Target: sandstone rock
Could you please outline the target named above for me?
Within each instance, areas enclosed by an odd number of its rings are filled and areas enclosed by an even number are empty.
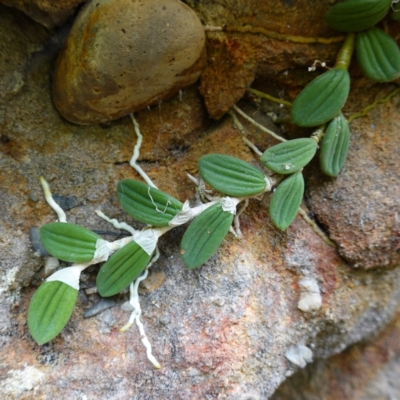
[[[290,85],[302,85],[302,81],[307,74],[300,74],[294,69],[310,65],[317,59],[331,62],[335,60],[339,44],[334,41],[328,44],[305,42],[315,37],[330,38],[339,34],[327,26],[322,16],[332,3],[330,0],[323,0],[316,2],[312,0],[284,0],[276,2],[249,0],[240,4],[240,13],[237,9],[237,3],[233,1],[219,0],[208,2],[206,7],[204,1],[189,0],[188,4],[199,14],[204,24],[223,27],[222,31],[207,31],[207,65],[202,75],[200,89],[211,117],[219,120],[243,95],[256,77],[269,78],[275,82],[290,81]],[[297,42],[287,40],[288,36],[299,38]]]
[[[204,65],[205,57],[205,35],[200,21],[194,12],[184,4],[177,0],[144,0],[130,1],[101,0],[89,2],[77,17],[65,47],[59,57],[54,76],[53,96],[56,107],[65,118],[72,122],[80,124],[97,124],[109,121],[158,103],[175,95],[180,90],[194,83],[198,78]]]
[[[398,136],[400,121],[398,117],[399,97],[395,96],[392,100],[377,106],[363,118],[355,119],[350,125],[350,144],[348,156],[343,170],[336,179],[322,177],[317,168],[312,170],[309,181],[308,193],[310,205],[320,221],[327,229],[331,238],[337,243],[341,255],[357,267],[366,268],[392,267],[400,263],[399,247],[400,233],[400,189],[399,185],[400,177],[399,161],[400,143]],[[368,91],[354,86],[349,102],[344,108],[346,116],[359,112],[362,108],[387,95],[395,86],[373,85]]]
[[[83,319],[87,300],[80,300],[70,322],[57,338],[45,346],[38,346],[27,331],[26,314],[31,296],[43,274],[37,272],[44,262],[30,248],[29,229],[57,219],[43,198],[38,177],[44,174],[54,194],[66,197],[76,196],[76,205],[67,212],[68,220],[97,231],[109,241],[121,234],[93,212],[98,208],[110,217],[133,224],[118,204],[115,193],[117,181],[126,178],[139,179],[128,163],[136,140],[130,118],[123,118],[105,126],[76,126],[59,117],[51,101],[51,62],[46,58],[37,70],[28,69],[24,86],[7,99],[0,99],[0,273],[0,398],[70,399],[77,398],[129,400],[133,398],[198,399],[268,399],[281,383],[301,368],[284,357],[288,351],[299,345],[309,348],[317,362],[341,352],[350,345],[372,337],[393,318],[400,305],[400,270],[392,257],[392,268],[370,269],[352,268],[352,260],[362,263],[372,255],[376,265],[393,253],[396,245],[393,227],[397,190],[389,191],[397,177],[396,141],[398,97],[371,110],[368,116],[354,122],[351,157],[336,184],[307,167],[308,207],[329,230],[341,253],[324,243],[299,216],[284,233],[273,227],[268,216],[269,195],[261,201],[252,200],[241,217],[242,241],[229,235],[213,258],[199,269],[189,270],[182,265],[179,252],[184,227],[172,230],[160,239],[161,258],[152,266],[152,272],[165,272],[166,280],[158,289],[140,296],[143,323],[155,355],[164,368],[156,372],[148,361],[137,330],[134,326],[124,334],[117,331],[130,317],[119,307],[128,297],[124,294],[113,298],[118,305],[95,318]],[[229,154],[259,166],[258,158],[246,148],[228,116],[217,124],[210,122],[198,91],[193,86],[183,91],[182,96],[136,115],[144,137],[139,162],[158,187],[183,201],[194,198],[194,186],[186,177],[186,172],[197,174],[197,159],[210,151]],[[257,39],[261,57],[268,55],[264,71],[266,78],[264,85],[296,92],[298,70],[307,70],[304,64],[328,46],[296,46]],[[399,368],[399,331],[398,326],[379,342],[383,351],[371,347],[364,367],[345,369],[353,355],[338,365],[344,370],[326,391],[334,398],[345,374],[354,376],[347,385],[362,387],[371,376],[368,371],[378,377],[386,356],[391,360],[387,367],[397,372]],[[309,314],[297,309],[302,290],[299,280],[312,276],[318,283],[322,306]],[[216,4],[229,4],[239,18],[244,13],[256,23],[255,1],[237,2],[196,0],[196,4],[207,12]],[[392,87],[378,85],[376,89],[351,97],[346,113],[358,111]],[[278,131],[266,115],[271,111],[277,112],[279,105],[264,104],[256,111],[244,101],[239,105],[259,121]],[[245,124],[251,138],[262,149],[277,143],[252,126]],[[294,4],[314,4],[316,13],[325,2],[285,0],[274,4],[280,11],[284,4],[291,19]],[[307,21],[297,12],[298,25],[291,22],[297,33],[317,17],[312,13]],[[284,87],[280,87],[281,68],[290,59],[294,59]],[[84,287],[93,287],[97,270],[96,265],[85,273]],[[321,381],[312,364],[305,367],[305,374],[313,374],[317,385]],[[250,39],[238,34],[230,50]],[[212,89],[215,95],[221,87],[229,93],[230,87],[226,81]],[[356,261],[357,246],[366,244],[367,250]],[[340,198],[329,195],[339,189],[344,195]],[[365,191],[360,190],[361,180],[367,180]],[[287,135],[293,134],[291,125],[285,125]],[[288,30],[281,16],[276,22]],[[367,226],[369,235],[362,236],[362,228]],[[32,201],[31,192],[38,192],[38,198]],[[368,360],[378,361],[371,370]],[[383,348],[389,338],[393,346]],[[321,206],[325,197],[330,206]],[[365,218],[358,221],[356,211]]]
[[[0,2],[8,6],[16,8],[22,11],[32,19],[48,28],[52,28],[63,23],[72,15],[79,4],[86,0],[0,0]]]
[[[0,101],[9,99],[20,91],[25,83],[28,67],[31,60],[32,53],[38,48],[40,43],[46,38],[47,34],[45,28],[38,26],[27,17],[20,12],[0,5],[0,54],[3,54],[0,58]]]
[[[400,354],[400,341],[398,340],[400,332],[400,311],[398,310],[393,321],[371,341],[358,344],[353,346],[341,353],[326,360],[319,360],[313,364],[307,366],[304,370],[300,370],[284,382],[272,396],[270,400],[301,400],[305,399],[344,400],[363,400],[400,399],[400,383],[398,378],[400,370],[399,362]]]

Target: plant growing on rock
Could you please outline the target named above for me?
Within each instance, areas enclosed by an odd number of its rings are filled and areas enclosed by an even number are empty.
[[[239,217],[251,198],[257,198],[276,187],[271,197],[269,208],[270,217],[275,226],[282,230],[288,228],[299,212],[309,222],[300,207],[304,192],[303,170],[315,156],[320,142],[320,167],[325,174],[334,177],[340,173],[347,155],[350,134],[348,124],[342,112],[350,90],[350,77],[348,71],[354,47],[361,68],[366,76],[379,82],[392,81],[400,76],[400,52],[395,42],[385,33],[374,26],[390,10],[390,1],[362,1],[348,0],[333,7],[326,15],[327,21],[334,27],[348,33],[333,68],[318,77],[303,90],[292,105],[292,121],[299,126],[316,128],[309,138],[287,140],[269,131],[280,143],[260,153],[243,135],[243,140],[259,155],[261,163],[271,172],[267,175],[252,165],[229,155],[208,154],[198,160],[201,179],[191,178],[196,184],[204,202],[199,206],[191,207],[188,201],[183,203],[168,194],[158,190],[136,162],[142,138],[136,120],[132,117],[138,139],[131,163],[147,183],[126,179],[119,182],[117,189],[118,199],[123,209],[133,218],[147,225],[144,229],[139,231],[126,224],[110,219],[98,210],[98,215],[119,228],[130,232],[129,236],[111,243],[90,230],[67,222],[65,214],[54,201],[47,183],[41,179],[46,199],[58,215],[60,221],[42,226],[40,233],[43,245],[52,256],[74,264],[51,275],[34,294],[28,312],[28,327],[34,339],[40,344],[46,343],[58,335],[71,317],[78,295],[80,274],[87,266],[104,262],[99,271],[96,282],[99,293],[104,297],[113,296],[130,285],[130,301],[134,309],[128,323],[120,331],[126,330],[136,321],[149,359],[158,369],[160,365],[151,352],[151,346],[144,332],[138,295],[138,284],[147,277],[149,267],[158,259],[159,253],[157,246],[158,238],[173,228],[191,221],[181,241],[182,260],[188,268],[196,268],[208,261],[216,251],[229,231],[240,237]],[[254,122],[235,105],[230,113],[240,131],[244,131],[237,117],[237,113]],[[203,189],[202,180],[220,194],[212,195]],[[314,227],[325,241],[332,244],[314,223]]]
[[[122,207],[130,216],[146,224],[145,228],[139,231],[124,223],[110,219],[98,210],[97,214],[118,228],[129,232],[131,236],[112,242],[108,242],[95,233],[83,227],[66,222],[66,215],[53,199],[46,180],[41,179],[46,199],[51,207],[58,213],[59,222],[48,223],[40,229],[41,241],[48,252],[54,257],[74,264],[58,271],[45,280],[33,296],[28,313],[28,327],[34,339],[40,344],[46,343],[58,335],[71,317],[77,298],[79,287],[79,278],[82,271],[91,265],[104,262],[98,273],[96,283],[100,296],[107,297],[115,295],[130,285],[131,303],[134,309],[129,323],[120,330],[125,330],[136,321],[150,360],[156,367],[161,367],[151,353],[151,346],[147,339],[140,319],[141,311],[138,299],[138,285],[147,275],[147,270],[157,259],[159,255],[157,244],[159,237],[174,228],[192,220],[182,240],[182,260],[190,268],[195,268],[206,262],[215,252],[228,232],[231,228],[233,219],[240,235],[239,223],[236,216],[236,208],[238,204],[269,190],[271,186],[269,179],[253,166],[241,160],[227,156],[214,156],[211,161],[201,163],[203,172],[207,175],[214,166],[229,157],[230,173],[223,170],[213,176],[223,185],[219,189],[231,188],[230,194],[237,197],[206,197],[204,203],[195,207],[190,207],[189,202],[182,203],[168,194],[158,190],[141,168],[136,163],[142,139],[137,122],[132,116],[138,138],[131,164],[148,183],[127,179],[119,182],[117,189],[118,198]]]

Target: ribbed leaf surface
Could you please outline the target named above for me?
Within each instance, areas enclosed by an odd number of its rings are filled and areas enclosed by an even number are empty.
[[[346,101],[350,90],[350,79],[348,71],[342,68],[334,68],[319,76],[307,85],[297,97],[293,103],[291,116],[293,123],[299,126],[306,127],[315,127],[323,124],[329,121],[339,113]]]
[[[57,222],[53,223],[50,223],[40,228],[40,236],[42,243],[45,248],[52,256],[64,261],[78,263],[87,262],[92,260],[96,249],[96,241],[102,238],[88,229],[74,224]]]
[[[101,268],[97,276],[96,285],[101,296],[106,297],[114,295],[123,290],[143,272],[150,260],[151,256],[144,251],[136,242],[132,241],[116,252]]]
[[[52,281],[50,282],[44,282],[35,293],[31,300],[28,312],[28,327],[31,334],[38,344],[43,344],[48,342],[57,336],[68,322],[74,309],[77,297],[79,291],[64,283],[59,281]]]
[[[365,75],[372,80],[379,82],[388,82],[396,79],[400,77],[400,51],[398,46],[394,39],[378,28],[373,28],[363,32],[358,33],[356,39],[356,54],[359,65]]]
[[[301,138],[284,142],[274,146],[265,151],[261,157],[261,161],[266,167],[275,172],[281,174],[290,174],[299,170],[309,163],[315,154],[318,146],[316,140],[309,138]]]
[[[117,188],[117,194],[119,202],[125,211],[131,216],[137,220],[147,224],[160,227],[164,226],[168,226],[169,221],[182,209],[183,204],[179,201],[171,196],[157,189],[151,187],[141,182],[133,180],[127,179],[119,182]]]
[[[301,172],[296,172],[285,179],[276,189],[271,198],[269,209],[269,214],[274,225],[278,227],[279,229],[284,230],[292,223],[295,218],[300,207],[304,192],[304,180]]]
[[[223,210],[221,204],[217,203],[204,211],[193,220],[184,234],[181,244],[181,252],[182,258],[186,266],[190,268],[195,268],[205,263],[213,255],[220,245],[228,232],[234,217],[232,213]]]
[[[320,155],[320,166],[323,173],[329,176],[336,177],[340,172],[346,159],[349,145],[350,134],[348,124],[342,113],[341,113],[331,121],[327,128],[322,141]]]
[[[346,0],[336,4],[329,9],[324,16],[324,18],[330,26],[340,31],[347,32],[359,32],[372,27],[382,19],[388,12],[390,10],[391,0]]]
[[[227,195],[237,197],[243,197],[255,195],[261,193],[265,190],[266,186],[265,176],[261,171],[244,161],[231,156],[219,154],[209,154],[200,158],[198,162],[200,174],[205,182],[220,192]]]

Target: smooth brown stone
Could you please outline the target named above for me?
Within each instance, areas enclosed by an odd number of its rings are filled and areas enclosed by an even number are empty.
[[[79,124],[98,124],[110,121],[173,97],[180,90],[194,83],[199,77],[205,63],[205,36],[202,24],[197,16],[189,7],[177,0],[97,0],[88,3],[76,19],[65,47],[59,57],[55,71],[53,85],[53,99],[58,110],[67,120]]]

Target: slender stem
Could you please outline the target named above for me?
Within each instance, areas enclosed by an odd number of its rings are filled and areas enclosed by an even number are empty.
[[[250,25],[246,25],[244,26],[227,26],[222,30],[229,32],[251,33],[256,34],[262,34],[268,37],[279,40],[292,42],[297,43],[306,43],[304,44],[317,43],[330,44],[339,42],[343,40],[343,36],[338,36],[329,38],[317,37],[304,37],[300,36],[283,34],[260,27],[254,27]]]
[[[251,142],[245,137],[242,137],[242,141],[256,154],[260,157],[261,157],[263,153]]]
[[[348,69],[351,61],[352,56],[355,46],[355,34],[353,33],[348,33],[346,36],[341,48],[340,49],[336,59],[335,68],[337,68]]]
[[[388,101],[393,97],[400,92],[400,88],[395,88],[397,89],[392,90],[388,95],[383,98],[377,100],[373,103],[363,108],[359,113],[353,114],[348,118],[348,123],[350,124],[353,120],[367,115],[369,110],[373,108],[377,105],[382,103],[386,103]]]
[[[248,88],[247,91],[252,94],[256,95],[260,97],[276,103],[285,105],[289,107],[293,106],[292,105],[292,103],[288,101],[281,99],[275,97],[266,93],[262,92],[252,88]]]
[[[278,135],[257,122],[245,113],[235,105],[232,107],[234,111],[241,115],[242,117],[261,130],[266,133],[273,137],[277,140],[284,142],[287,140],[283,138]]]
[[[318,129],[312,133],[311,138],[313,138],[318,143],[319,143],[324,135],[324,133],[326,129],[326,124],[325,124],[321,126]]]
[[[317,233],[322,239],[325,243],[332,247],[336,248],[336,247],[335,243],[331,241],[327,235],[322,231],[316,223],[316,222],[309,218],[306,212],[306,211],[301,208],[299,208],[298,212],[305,221],[306,222],[311,226],[315,233]]]

